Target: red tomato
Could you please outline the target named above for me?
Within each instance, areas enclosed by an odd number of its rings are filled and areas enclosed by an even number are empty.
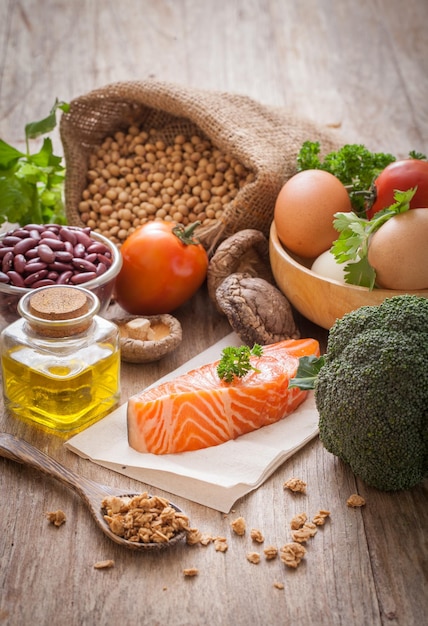
[[[203,246],[192,237],[195,225],[185,228],[172,222],[154,221],[142,225],[126,239],[121,248],[123,264],[115,283],[115,293],[117,301],[128,313],[139,315],[152,315],[170,313],[188,300],[199,289],[206,277],[208,265],[208,256]]]
[[[410,203],[410,208],[428,208],[428,161],[413,159],[407,159],[393,162],[384,169],[375,180],[376,197],[372,206],[367,209],[367,216],[370,220],[376,212],[388,207],[394,203],[394,190],[406,191],[417,186],[416,192]]]

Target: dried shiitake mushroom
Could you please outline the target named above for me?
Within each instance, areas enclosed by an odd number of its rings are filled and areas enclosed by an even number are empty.
[[[221,310],[227,317],[233,329],[247,345],[259,344],[265,345],[288,339],[298,339],[300,335],[295,323],[290,303],[276,287],[262,278],[244,273],[233,273],[223,280],[216,290],[216,301]]]
[[[210,261],[207,276],[208,293],[212,301],[221,309],[222,305],[217,302],[216,292],[222,281],[232,274],[239,273],[261,278],[273,285],[274,281],[270,266],[268,241],[261,231],[254,229],[243,229],[223,241],[216,250]]]
[[[174,316],[167,314],[153,316],[139,317],[113,318],[112,321],[116,323],[119,329],[120,337],[121,357],[123,361],[134,363],[140,363],[157,361],[177,347],[182,342],[182,328],[180,323]]]

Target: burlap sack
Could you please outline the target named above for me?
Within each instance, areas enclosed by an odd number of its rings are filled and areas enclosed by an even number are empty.
[[[223,217],[210,227],[198,229],[198,235],[205,247],[214,249],[220,241],[241,229],[252,228],[260,230],[268,236],[276,198],[284,182],[296,172],[296,156],[304,140],[320,141],[323,153],[339,148],[339,141],[330,130],[279,108],[267,107],[248,97],[235,94],[203,90],[152,80],[114,83],[92,91],[71,101],[69,113],[63,114],[60,125],[66,168],[65,196],[67,216],[70,224],[82,225],[78,208],[86,185],[89,154],[104,138],[137,123],[147,130],[157,128],[166,142],[178,134],[203,134],[219,149],[233,156],[244,166],[255,173],[254,181],[243,186],[233,200],[224,207]]]

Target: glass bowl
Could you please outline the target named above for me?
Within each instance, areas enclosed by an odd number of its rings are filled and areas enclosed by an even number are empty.
[[[122,257],[118,247],[114,243],[104,236],[95,232],[91,232],[90,236],[94,241],[103,243],[109,250],[111,254],[112,262],[109,268],[101,275],[79,285],[96,294],[100,302],[100,307],[99,314],[103,315],[106,311],[110,303],[113,293],[115,280],[122,266]],[[19,317],[17,306],[21,297],[33,289],[30,287],[20,287],[5,283],[0,282],[0,314],[4,321],[9,323],[15,320]],[[0,243],[7,236],[14,232],[19,227],[0,233]],[[83,228],[66,225],[67,229],[72,230],[83,231]]]

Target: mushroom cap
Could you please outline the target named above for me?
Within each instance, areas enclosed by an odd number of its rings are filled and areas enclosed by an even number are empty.
[[[121,359],[126,362],[137,363],[153,362],[159,360],[178,346],[182,340],[182,328],[180,322],[174,316],[167,314],[147,316],[131,316],[119,318],[114,318],[111,320],[119,326],[120,336]],[[147,335],[149,328],[152,332]],[[130,322],[135,324],[129,325]],[[140,320],[141,324],[137,324]],[[149,322],[148,326],[145,322]]]
[[[262,278],[251,276],[245,273],[234,273],[223,280],[216,292],[216,297],[218,305],[227,317],[233,329],[248,346],[257,343],[264,345],[275,343],[287,339],[296,339],[300,337],[300,333],[295,323],[291,305],[282,293],[274,286]]]
[[[218,247],[210,260],[207,275],[207,286],[210,299],[217,305],[216,294],[217,289],[228,276],[234,273],[245,273],[251,276],[262,278],[273,285],[274,281],[270,265],[269,254],[269,242],[261,231],[254,229],[243,229],[223,241]]]

